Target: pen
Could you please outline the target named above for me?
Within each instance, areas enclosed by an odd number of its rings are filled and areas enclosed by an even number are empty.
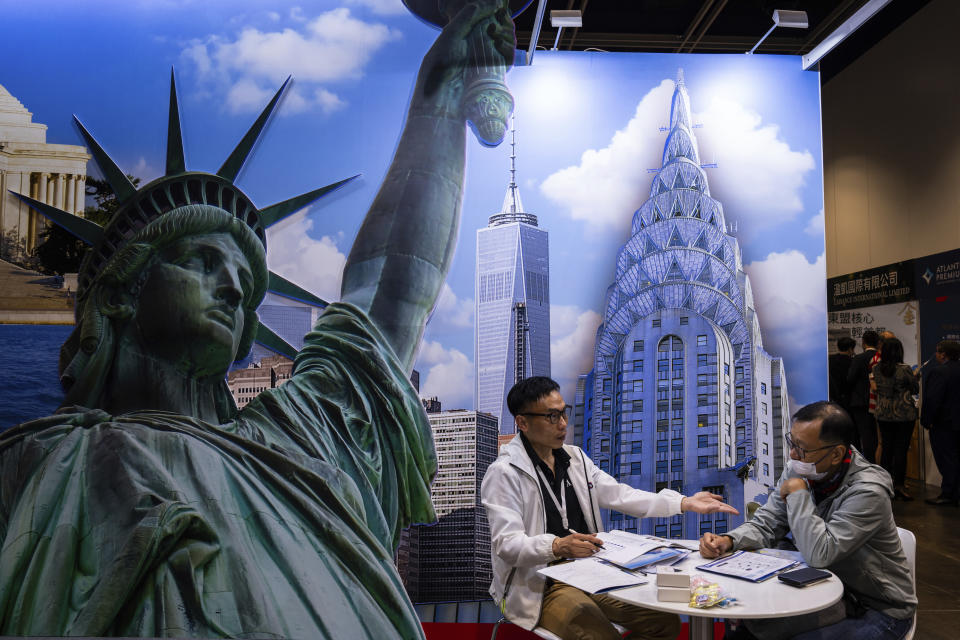
[[[603,549],[605,549],[604,548],[603,544],[598,544],[594,542],[590,541],[593,544],[598,548]],[[568,531],[572,534],[576,534],[579,532],[577,532],[571,528],[568,528]]]

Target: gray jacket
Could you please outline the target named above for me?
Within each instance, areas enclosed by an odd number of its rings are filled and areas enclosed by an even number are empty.
[[[783,500],[778,487],[793,474],[786,470],[776,489],[751,520],[728,533],[736,549],[749,549],[774,546],[789,530],[796,546],[809,566],[829,569],[839,577],[848,592],[852,592],[864,606],[898,619],[913,617],[917,601],[911,577],[892,512],[891,501],[893,491],[890,476],[880,467],[868,462],[854,449],[850,466],[838,489],[816,505],[809,490],[794,491]]]

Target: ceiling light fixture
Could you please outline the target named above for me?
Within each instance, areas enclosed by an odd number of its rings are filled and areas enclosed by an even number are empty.
[[[551,10],[550,15],[551,26],[557,29],[557,34],[552,50],[556,51],[558,46],[562,31],[566,27],[577,28],[582,27],[582,12],[579,10]]]
[[[807,13],[805,11],[783,10],[775,10],[772,17],[774,22],[773,26],[767,31],[750,51],[746,52],[748,55],[753,53],[775,28],[779,27],[807,29],[809,25]]]

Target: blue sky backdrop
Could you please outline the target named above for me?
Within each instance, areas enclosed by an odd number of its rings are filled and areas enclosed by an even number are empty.
[[[295,81],[237,183],[260,207],[360,172],[362,178],[332,198],[277,225],[269,234],[270,268],[328,299],[336,299],[344,257],[392,157],[419,62],[438,32],[409,14],[398,0],[326,0],[308,3],[170,0],[3,3],[8,28],[0,42],[0,83],[48,127],[48,143],[81,144],[70,117],[75,112],[124,170],[148,180],[160,175],[164,163],[169,71],[176,67],[188,169],[215,172],[287,74]],[[518,181],[525,206],[550,233],[553,371],[572,401],[574,378],[589,368],[604,292],[613,278],[615,253],[627,239],[632,212],[645,200],[662,151],[674,80],[682,67],[696,123],[702,162],[719,165],[707,171],[712,195],[723,203],[728,221],[736,224],[747,273],[751,278],[767,352],[784,358],[793,402],[806,403],[826,396],[823,200],[818,76],[801,70],[799,57],[540,52],[530,67],[512,69],[507,79],[516,99]],[[448,282],[429,325],[418,363],[423,395],[438,395],[446,408],[473,407],[473,292],[475,233],[501,205],[508,180],[509,145],[483,149],[471,135],[460,242]]]

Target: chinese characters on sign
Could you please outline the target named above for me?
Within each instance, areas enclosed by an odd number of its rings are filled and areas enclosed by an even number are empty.
[[[913,271],[913,262],[909,261],[828,279],[828,311],[834,311],[900,302],[915,298]]]

